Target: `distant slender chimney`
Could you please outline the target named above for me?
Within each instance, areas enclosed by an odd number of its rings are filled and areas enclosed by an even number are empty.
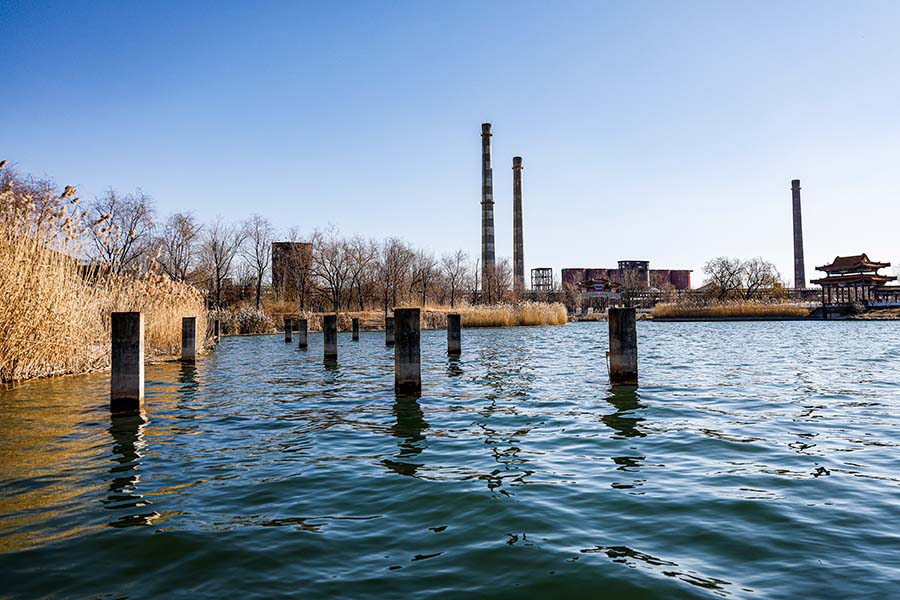
[[[482,291],[484,299],[488,302],[492,300],[490,293],[491,283],[494,279],[495,265],[495,248],[492,174],[491,123],[482,123],[482,130],[482,235]]]
[[[513,253],[514,267],[514,290],[517,296],[521,295],[525,289],[524,248],[522,194],[522,159],[519,155],[513,158],[513,223],[514,245]]]
[[[806,281],[804,261],[801,211],[800,186],[800,180],[796,179],[792,181],[793,228],[794,254],[794,285],[795,289],[799,290],[806,287]]]

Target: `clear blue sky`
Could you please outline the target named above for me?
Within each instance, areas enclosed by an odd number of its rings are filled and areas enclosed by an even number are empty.
[[[0,153],[22,170],[76,185],[88,199],[109,186],[125,191],[139,186],[154,197],[161,214],[190,209],[202,219],[242,219],[252,212],[263,213],[280,227],[299,226],[305,231],[332,222],[345,231],[379,238],[395,234],[440,253],[462,246],[477,258],[480,246],[480,123],[493,122],[497,256],[512,256],[511,157],[524,156],[525,266],[613,266],[618,258],[641,258],[660,268],[699,268],[712,255],[764,256],[793,278],[789,180],[802,179],[807,272],[837,255],[867,251],[874,259],[900,260],[900,2],[369,2],[365,3],[27,2],[0,0],[0,53],[5,92],[0,110]]]

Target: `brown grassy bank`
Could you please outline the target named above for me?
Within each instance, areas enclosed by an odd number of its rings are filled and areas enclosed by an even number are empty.
[[[197,315],[199,332],[206,332],[206,318],[202,295],[195,288],[156,276],[138,278],[112,274],[100,269],[86,269],[73,257],[80,248],[79,238],[86,227],[76,209],[77,201],[68,191],[60,195],[36,198],[20,190],[0,189],[0,291],[0,381],[7,382],[54,375],[80,373],[108,367],[110,350],[110,314],[114,311],[142,311],[145,315],[145,353],[150,358],[177,355],[180,351],[181,317]]]
[[[546,303],[524,302],[526,303],[476,306],[464,306],[453,308],[442,306],[428,306],[421,310],[421,328],[426,329],[444,329],[447,325],[447,314],[456,312],[461,315],[462,326],[466,328],[481,327],[504,327],[521,326],[564,325],[567,321],[567,314],[564,306],[559,303]],[[358,311],[356,312],[341,312],[338,316],[338,331],[351,331],[352,318],[359,318],[361,330],[383,330],[384,316],[383,311]],[[309,331],[316,332],[321,331],[322,316],[329,313],[289,313],[279,312],[272,317],[278,328],[282,327],[284,318],[307,318]]]
[[[697,304],[662,303],[652,309],[651,314],[655,318],[690,319],[731,319],[804,318],[808,316],[811,311],[810,307],[805,305],[784,303],[742,302],[721,302],[723,303]]]

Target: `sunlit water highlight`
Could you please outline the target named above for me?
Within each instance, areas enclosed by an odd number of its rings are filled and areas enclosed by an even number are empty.
[[[549,328],[464,330],[462,359],[447,359],[445,331],[423,331],[423,397],[397,399],[393,393],[393,355],[379,332],[365,333],[357,344],[341,333],[339,365],[322,365],[322,335],[311,335],[307,353],[275,336],[224,339],[220,349],[192,367],[168,364],[147,367],[146,418],[110,418],[107,408],[108,374],[38,381],[0,392],[0,596],[147,597],[443,597],[467,594],[492,597],[890,597],[900,593],[900,323],[639,323],[641,387],[609,388],[604,361],[607,333],[604,322]]]

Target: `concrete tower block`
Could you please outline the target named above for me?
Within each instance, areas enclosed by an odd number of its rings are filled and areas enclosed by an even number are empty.
[[[144,320],[141,312],[113,312],[111,316],[111,360],[110,407],[112,412],[140,412],[143,406],[144,392]]]
[[[420,308],[396,308],[394,312],[396,341],[395,350],[395,391],[402,394],[419,394],[421,390],[420,332]]]

